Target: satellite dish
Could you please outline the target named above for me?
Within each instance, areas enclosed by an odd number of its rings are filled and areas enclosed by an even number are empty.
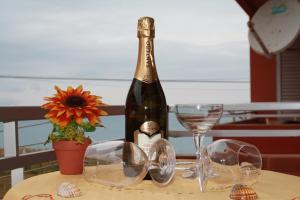
[[[281,52],[290,46],[297,38],[300,31],[300,4],[299,0],[269,0],[261,6],[254,15],[249,23],[249,31],[248,36],[250,45],[255,52],[269,56],[269,55]]]

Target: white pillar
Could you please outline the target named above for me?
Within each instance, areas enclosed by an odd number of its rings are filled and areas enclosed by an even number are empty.
[[[16,141],[15,126],[15,122],[7,122],[9,123],[4,123],[4,156],[7,157],[12,157],[16,156]]]
[[[11,185],[13,186],[19,182],[23,180],[24,180],[24,169],[22,168],[19,168],[11,170]]]
[[[4,156],[7,157],[15,157],[17,156],[16,147],[16,123],[14,122],[6,122],[8,123],[4,123]],[[18,169],[11,170],[11,185],[13,186],[24,179],[24,169],[22,168],[16,168]]]

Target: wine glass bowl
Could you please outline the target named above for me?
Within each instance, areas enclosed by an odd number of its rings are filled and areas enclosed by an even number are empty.
[[[217,123],[221,116],[223,111],[223,107],[222,104],[179,104],[175,105],[175,113],[178,120],[184,127],[192,133],[195,134],[204,134],[209,130]]]
[[[151,145],[149,156],[147,156],[143,150],[134,143],[121,141],[111,141],[90,145],[86,151],[84,161],[84,176],[87,181],[94,182],[109,186],[124,187],[136,184],[142,181],[148,171],[155,185],[163,186],[168,184],[174,176],[176,161],[175,152],[170,143],[164,139],[160,139]]]
[[[99,183],[104,185],[115,186],[119,187],[127,185],[131,183],[140,181],[140,176],[147,173],[146,166],[147,162],[145,158],[144,152],[138,150],[136,146],[129,143],[125,143],[122,141],[110,141],[106,142],[90,145],[87,149],[85,154],[84,163],[84,176],[87,181]],[[130,162],[124,162],[123,153],[124,149],[129,149],[135,152],[135,154],[129,154],[130,157],[124,158],[130,160]],[[126,166],[123,165],[126,164]]]
[[[210,177],[210,182],[214,183],[214,189],[222,189],[230,187],[237,183],[242,184],[250,185],[254,184],[258,180],[262,166],[262,159],[260,151],[254,145],[246,143],[241,141],[229,139],[220,139],[208,145],[206,149],[207,153],[206,154],[209,161],[209,168],[211,172]]]

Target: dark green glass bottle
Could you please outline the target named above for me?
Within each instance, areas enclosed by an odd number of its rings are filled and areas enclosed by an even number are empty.
[[[161,138],[167,138],[168,122],[168,113],[166,99],[157,74],[154,57],[154,45],[153,41],[155,34],[154,23],[154,19],[147,17],[141,17],[138,22],[138,28],[139,48],[138,59],[134,78],[133,80],[127,96],[125,115],[126,133],[125,140],[138,144],[144,151],[147,154],[152,143]]]

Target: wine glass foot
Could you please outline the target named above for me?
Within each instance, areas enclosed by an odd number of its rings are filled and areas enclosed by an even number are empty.
[[[176,167],[175,169],[183,172],[181,172],[181,177],[189,179],[195,179],[197,177],[197,173],[195,172],[197,172],[195,164],[195,162],[190,162],[184,161],[186,162],[181,161],[177,162],[176,163]],[[188,166],[183,166],[183,167],[180,165],[186,165]]]
[[[195,179],[197,176],[196,170],[194,169],[188,169],[190,170],[185,170],[182,174],[181,176],[184,178],[191,179]]]
[[[197,173],[193,171],[186,171],[184,172],[183,172],[181,176],[184,178],[193,179],[195,179],[197,177]]]
[[[148,156],[151,162],[151,164],[149,168],[149,173],[154,183],[159,186],[164,186],[168,184],[172,179],[175,173],[176,161],[176,156],[175,151],[172,145],[168,141],[164,139],[160,139],[151,145],[150,151]]]

